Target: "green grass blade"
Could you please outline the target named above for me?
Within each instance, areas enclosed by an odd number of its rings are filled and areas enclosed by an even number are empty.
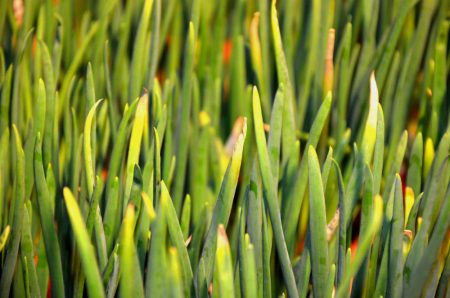
[[[375,195],[373,205],[374,203],[374,211],[373,209],[371,224],[363,238],[356,252],[355,256],[348,269],[345,273],[341,284],[336,294],[336,297],[345,297],[349,294],[346,292],[349,286],[351,279],[356,273],[365,257],[370,246],[374,236],[378,233],[382,223],[383,211],[383,201],[381,197]]]
[[[191,220],[191,198],[188,193],[184,201],[181,217],[180,224],[182,230],[183,236],[185,240],[189,237],[190,226]]]
[[[409,165],[407,175],[407,185],[412,188],[415,194],[419,194],[421,190],[422,177],[421,172],[422,174],[423,154],[423,142],[422,133],[419,132],[416,137],[412,146],[409,162]]]
[[[306,297],[309,289],[309,284],[311,272],[311,262],[310,247],[309,249],[310,243],[310,238],[307,238],[304,249],[301,254],[300,259],[294,269],[295,270],[297,286],[299,294],[299,297],[304,298]]]
[[[93,153],[93,148],[95,152],[95,148],[92,147],[91,143],[94,137],[91,135],[94,118],[97,107],[101,104],[102,100],[98,100],[90,109],[85,122],[83,138],[83,146],[84,164],[84,168],[86,172],[85,174],[89,197],[92,197],[94,191],[95,181],[95,163]]]
[[[15,190],[15,194],[12,204],[15,205],[11,208],[14,212],[12,216],[11,234],[4,263],[0,281],[0,296],[4,297],[8,297],[10,293],[10,290],[14,275],[14,270],[16,266],[21,236],[24,210],[25,182],[25,156],[17,127],[13,125],[15,144],[16,159],[15,164],[15,171],[16,175],[14,180]]]
[[[263,187],[266,194],[266,200],[272,225],[277,251],[281,265],[284,279],[288,290],[288,294],[293,297],[297,297],[298,295],[293,272],[285,240],[284,233],[282,226],[279,206],[275,186],[273,182],[273,177],[264,132],[259,95],[256,86],[253,90],[253,109],[254,125],[258,156],[263,183]]]
[[[106,286],[107,285],[109,280],[111,277],[112,276],[115,265],[116,260],[117,261],[119,245],[117,243],[109,258],[107,264],[102,273],[103,282]]]
[[[361,148],[361,152],[364,157],[365,163],[370,164],[372,158],[376,140],[376,136],[378,111],[378,89],[376,84],[375,77],[374,73],[372,73],[370,81],[370,97],[368,117],[366,123],[362,139]]]
[[[151,239],[149,257],[148,255],[147,270],[145,284],[145,296],[147,297],[152,296],[163,297],[169,288],[166,285],[167,276],[169,273],[168,266],[166,242],[167,236],[167,224],[166,213],[160,206],[156,218],[151,227],[151,233],[152,231]]]
[[[281,84],[276,94],[272,110],[270,122],[270,132],[268,138],[268,149],[270,153],[269,155],[270,159],[274,185],[278,185],[279,174],[280,152],[280,143],[282,131],[282,123],[285,100],[284,88],[282,84]]]
[[[64,188],[64,198],[67,210],[71,223],[78,249],[79,249],[81,261],[84,273],[86,277],[88,293],[93,297],[105,297],[103,285],[96,257],[94,248],[91,243],[82,215],[75,198],[72,193],[68,188]]]
[[[179,255],[184,283],[184,295],[188,297],[193,278],[193,275],[188,253],[186,247],[182,230],[178,221],[176,211],[172,203],[172,200],[170,196],[167,188],[163,181],[161,181],[161,200],[160,204],[162,209],[165,214],[170,237],[176,248]]]
[[[296,173],[294,189],[290,190],[289,196],[283,198],[282,214],[283,226],[286,232],[286,239],[289,250],[290,249],[291,251],[295,241],[295,234],[303,200],[303,195],[307,187],[307,178],[308,174],[307,167],[307,154],[304,154],[299,168]],[[320,136],[327,120],[331,107],[332,100],[331,93],[328,93],[319,110],[315,118],[309,134],[308,141],[306,145],[306,149],[310,146],[316,147],[319,141]],[[300,199],[297,198],[298,194],[300,194]]]
[[[383,169],[385,138],[385,127],[384,116],[382,108],[380,104],[378,104],[377,120],[376,131],[376,136],[374,152],[373,163],[373,175],[374,183],[373,185],[374,189],[374,193],[376,194],[380,193],[380,189],[381,185]]]
[[[249,289],[247,297],[257,297],[257,275],[255,263],[254,251],[254,247],[250,240],[249,236],[250,235],[246,234],[244,239],[245,243],[244,260],[243,264],[246,275],[245,281],[246,285],[245,286]]]
[[[247,222],[247,231],[254,247],[253,249],[254,253],[257,279],[257,293],[258,297],[263,297],[264,289],[265,285],[264,280],[265,275],[264,270],[264,255],[263,226],[262,186],[256,160],[255,159],[246,197],[247,203],[246,209],[248,210],[246,222]]]
[[[275,55],[277,74],[280,83],[284,84],[284,101],[282,133],[282,148],[283,164],[284,164],[291,151],[294,147],[295,140],[296,122],[294,115],[294,111],[296,111],[295,104],[295,97],[293,87],[290,78],[285,55],[283,49],[282,40],[278,20],[276,6],[275,7],[276,1],[272,1],[271,14],[271,24],[273,40]]]
[[[104,216],[104,226],[106,242],[106,246],[107,252],[110,252],[113,247],[114,241],[118,232],[119,226],[120,225],[119,220],[121,214],[119,190],[119,180],[117,176],[114,180],[109,192],[107,196],[107,199]]]
[[[50,54],[48,49],[46,45],[43,41],[39,41],[39,50],[41,54],[45,85],[46,95],[45,125],[44,131],[42,131],[43,146],[43,161],[45,166],[52,162],[51,156],[53,151],[53,139],[56,101],[55,100],[55,86],[54,73]]]
[[[361,208],[361,213],[360,234],[365,235],[370,227],[372,218],[373,208],[374,186],[373,188],[374,180],[373,175],[368,165],[366,163],[364,178],[365,178],[364,185],[364,195],[362,199]],[[367,256],[365,257],[354,281],[352,287],[352,295],[363,295],[367,289],[370,254],[371,252],[369,251]],[[364,239],[360,238],[358,240],[358,244]]]
[[[31,204],[29,200],[27,205],[25,204],[23,220],[23,227],[21,243],[21,254],[23,255],[24,263],[26,263],[28,274],[30,293],[30,297],[40,297],[40,291],[38,283],[34,261],[33,244],[32,240],[31,227],[31,218],[30,214],[31,208]],[[27,210],[30,209],[30,211]]]
[[[0,237],[0,252],[3,251],[4,248],[9,238],[11,230],[10,226],[8,225],[3,231]]]
[[[385,186],[383,194],[383,198],[387,200],[390,189],[394,182],[396,173],[400,173],[400,168],[405,154],[408,140],[408,133],[405,131],[402,135],[400,140],[397,146],[396,151],[393,162],[386,161],[384,169],[385,169]]]
[[[448,233],[448,229],[450,225],[450,188],[447,188],[447,190],[444,203],[442,207],[442,211],[439,216],[436,226],[431,235],[429,243],[421,257],[416,263],[416,266],[412,270],[409,280],[405,285],[404,295],[414,295],[421,292],[426,281],[423,277],[423,274],[431,273],[432,267],[437,257],[446,233]]]
[[[345,132],[346,127],[347,105],[350,89],[350,85],[351,81],[349,64],[351,47],[352,29],[352,25],[350,22],[346,24],[342,38],[337,52],[336,65],[336,69],[335,71],[337,75],[336,79],[337,81],[336,101],[337,105],[337,118],[336,122],[337,128],[335,137],[337,138],[343,136]]]
[[[234,289],[233,276],[233,269],[231,259],[231,254],[229,244],[224,227],[223,225],[219,225],[217,235],[217,249],[215,255],[214,280],[213,297],[234,297],[235,293]]]
[[[169,251],[169,259],[170,273],[171,287],[169,292],[170,292],[171,297],[189,297],[187,296],[183,296],[183,285],[181,275],[181,270],[179,264],[179,257],[175,248],[170,248]]]
[[[389,265],[388,282],[386,295],[390,297],[401,297],[403,291],[402,287],[403,273],[403,239],[404,219],[402,185],[400,176],[396,175],[395,184],[393,208],[393,215],[391,223],[390,243],[389,252],[389,259],[388,261]]]
[[[324,297],[333,297],[334,284],[336,269],[336,265],[334,264],[332,264],[329,271],[329,275],[327,281],[326,290],[325,292],[326,296]]]
[[[217,237],[217,229],[220,224],[227,226],[234,198],[240,171],[244,144],[247,129],[245,121],[244,123],[243,130],[239,136],[235,146],[234,151],[228,165],[213,212],[211,221],[205,240],[201,256],[204,261],[206,278],[207,282],[211,281],[213,272],[213,266]]]
[[[438,288],[436,294],[437,297],[444,297],[444,295],[449,293],[450,289],[450,254],[447,254],[443,271],[440,277],[439,282]]]
[[[265,210],[262,210],[262,242],[263,250],[262,254],[263,262],[263,279],[264,283],[263,288],[263,297],[272,297],[271,274],[271,268],[270,264],[271,256],[271,251],[272,239],[269,235],[268,229],[267,219],[265,215]]]
[[[134,121],[130,140],[128,153],[126,165],[126,178],[124,200],[124,208],[128,203],[129,198],[130,200],[131,191],[133,180],[134,167],[138,164],[141,148],[141,144],[143,136],[143,132],[146,118],[148,117],[148,95],[146,92],[139,100]]]
[[[153,4],[153,0],[149,0],[144,2],[142,12],[133,47],[133,51],[131,65],[129,81],[129,89],[128,97],[129,103],[137,97],[140,96],[140,89],[143,84],[145,74],[143,61],[145,52],[145,45],[148,34],[150,20],[152,12]]]
[[[59,108],[57,112],[58,117],[56,118],[60,119],[62,112],[62,108],[67,104],[68,100],[68,94],[71,82],[76,73],[77,70],[82,62],[84,56],[91,42],[95,36],[99,28],[99,22],[94,22],[90,28],[88,32],[84,37],[83,41],[74,58],[73,58],[61,84],[60,92],[60,96],[61,102],[58,106]]]
[[[149,90],[152,90],[154,79],[158,64],[160,36],[161,14],[161,0],[155,0],[153,11],[152,23],[151,28],[150,46],[149,72],[147,78]]]
[[[267,45],[261,44],[258,30],[262,27],[267,25],[259,26],[260,22],[259,21],[261,12],[257,12],[253,16],[249,31],[250,53],[250,58],[258,80],[258,86],[261,91],[262,104],[263,108],[263,115],[266,116],[269,114],[270,102],[269,92],[268,87],[269,89],[268,83],[266,79],[269,73],[264,71],[268,68],[266,63],[262,63],[262,51],[263,53],[262,47],[267,47]]]
[[[310,208],[309,225],[311,241],[311,261],[313,284],[313,292],[316,297],[325,297],[327,286],[326,284],[328,279],[329,269],[329,256],[327,238],[327,228],[325,204],[325,200],[319,163],[317,155],[314,148],[311,145],[308,149],[308,161],[309,183],[309,197],[310,201],[309,206]]]
[[[144,297],[143,281],[142,280],[140,267],[138,263],[138,258],[133,237],[135,225],[135,207],[132,205],[127,205],[121,233],[120,256],[121,273],[120,286],[120,294],[124,297]]]
[[[114,258],[114,267],[108,282],[108,284],[106,288],[106,296],[107,298],[111,298],[115,297],[115,295],[119,282],[119,257],[115,252],[113,256]]]
[[[347,234],[346,236],[347,230],[345,224],[346,213],[349,212],[346,204],[345,197],[345,193],[344,184],[341,171],[337,162],[333,159],[333,164],[337,177],[338,188],[339,200],[339,229],[338,252],[338,266],[336,276],[336,283],[338,287],[342,282],[343,277],[346,270],[345,256],[346,252]]]
[[[118,177],[120,173],[120,169],[122,164],[123,157],[125,154],[127,133],[128,123],[132,116],[135,112],[137,107],[140,101],[141,100],[137,99],[127,108],[124,114],[118,129],[117,136],[115,140],[115,145],[113,149],[111,154],[111,158],[108,171],[107,184],[108,189],[108,194],[110,193],[110,189],[113,183],[116,176]]]
[[[188,147],[188,134],[185,130],[189,128],[189,115],[191,110],[192,100],[192,80],[185,79],[182,83],[180,98],[181,101],[177,121],[177,128],[175,137],[176,159],[176,169],[173,193],[174,205],[178,214],[180,213],[182,204],[182,192],[184,187],[185,177],[185,173],[187,165]],[[185,52],[185,59],[183,71],[183,77],[186,78],[192,76],[194,65],[194,59],[196,40],[194,25],[191,21],[189,25],[188,37],[186,41]]]
[[[8,68],[6,73],[5,78],[1,86],[2,95],[1,99],[0,122],[0,132],[4,133],[6,129],[9,129],[10,121],[10,114],[8,111],[10,110],[11,98],[12,81],[13,75],[13,65],[11,64]]]

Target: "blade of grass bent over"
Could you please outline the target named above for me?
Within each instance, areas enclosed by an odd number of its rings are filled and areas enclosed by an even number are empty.
[[[84,137],[83,144],[83,150],[84,156],[86,181],[88,190],[89,197],[91,198],[93,194],[94,190],[95,182],[95,161],[93,160],[93,156],[91,144],[92,138],[91,134],[92,130],[92,126],[94,119],[95,111],[99,105],[103,101],[99,99],[92,107],[87,115],[84,130],[83,139]]]

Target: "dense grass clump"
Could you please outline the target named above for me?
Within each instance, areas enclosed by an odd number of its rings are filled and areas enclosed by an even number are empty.
[[[0,297],[347,297],[450,297],[450,53],[449,48],[450,0],[278,0],[124,0],[0,0]]]

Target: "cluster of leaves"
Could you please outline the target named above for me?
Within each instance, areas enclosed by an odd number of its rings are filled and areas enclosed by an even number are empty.
[[[381,297],[450,297],[450,106],[448,85],[450,69],[448,0],[345,1],[341,0],[285,0],[278,3],[262,0],[212,1],[206,0],[61,0],[0,0],[0,201],[1,297],[117,297],[272,297],[286,294],[290,297]]]

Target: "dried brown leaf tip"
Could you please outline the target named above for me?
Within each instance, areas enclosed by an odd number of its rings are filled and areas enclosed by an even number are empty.
[[[225,152],[230,156],[231,156],[236,144],[238,140],[242,134],[245,134],[247,126],[247,122],[246,118],[241,116],[242,117],[238,117],[234,123],[232,130],[225,145]]]

